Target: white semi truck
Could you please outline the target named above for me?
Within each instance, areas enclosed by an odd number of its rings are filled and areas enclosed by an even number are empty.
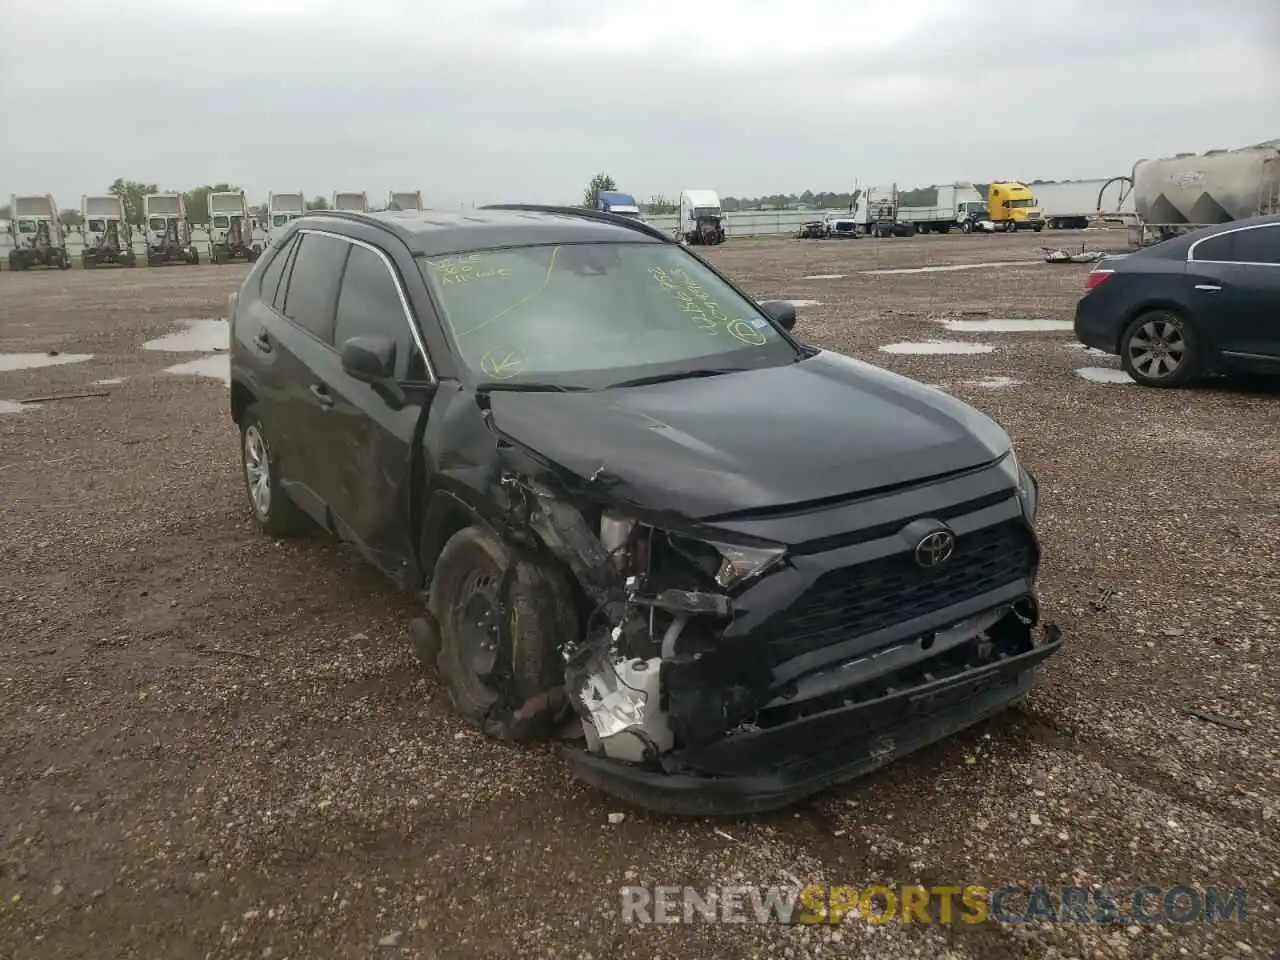
[[[11,196],[9,228],[13,244],[8,256],[10,270],[26,270],[33,266],[70,269],[71,262],[66,246],[65,230],[58,218],[58,208],[51,193],[41,196]]]
[[[187,218],[184,196],[179,193],[158,193],[144,196],[145,234],[148,266],[178,263],[199,264],[199,254],[192,240],[191,226]]]
[[[393,191],[389,194],[387,209],[391,210],[412,211],[421,211],[425,208],[421,191]]]
[[[680,195],[679,221],[676,227],[676,238],[690,244],[719,244],[725,241],[724,218],[721,203],[715,191],[706,189],[686,189]]]
[[[1126,190],[1116,178],[1034,183],[1029,185],[1045,226],[1049,229],[1083,229],[1088,227],[1091,219],[1100,216],[1118,217],[1134,212],[1131,190]]]
[[[339,211],[362,212],[368,212],[367,192],[335,192],[333,196],[332,209]]]
[[[252,228],[247,201],[243,191],[209,193],[208,200],[210,222],[208,230],[210,262],[216,264],[238,260],[253,263],[263,250],[260,244],[253,242]]]
[[[306,198],[302,191],[288,193],[284,192],[271,192],[268,197],[266,231],[269,245],[277,241],[284,231],[290,221],[304,215],[306,211]]]
[[[113,195],[95,196],[83,195],[81,201],[83,247],[81,254],[82,266],[87,269],[106,264],[118,264],[128,267],[136,266],[137,259],[133,246],[132,226],[128,221],[122,197]]]
[[[852,216],[858,235],[877,237],[911,236],[920,233],[935,232],[945,234],[956,228],[964,233],[992,231],[987,203],[972,183],[957,183],[933,188],[936,192],[934,204],[926,206],[901,206],[900,192],[896,184],[871,186],[859,192]]]

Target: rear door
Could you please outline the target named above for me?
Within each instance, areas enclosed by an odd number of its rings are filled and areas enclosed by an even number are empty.
[[[1188,249],[1185,279],[1188,300],[1200,330],[1210,341],[1213,347],[1225,353],[1239,352],[1242,348],[1243,336],[1233,304],[1236,299],[1235,284],[1240,281],[1232,272],[1236,231],[1227,231],[1200,239]]]
[[[408,572],[414,545],[409,523],[414,437],[423,408],[434,394],[434,379],[400,275],[392,258],[374,245],[353,239],[337,298],[333,361],[317,372],[330,391],[334,404],[329,414],[328,444],[333,467],[323,475],[328,485],[322,492],[333,512],[341,537],[354,543],[372,561],[395,578]],[[353,337],[388,337],[395,345],[395,376],[404,394],[405,404],[398,408],[373,391],[372,387],[349,377],[341,368],[341,346]]]
[[[324,375],[337,362],[333,344],[338,288],[351,244],[339,236],[302,229],[276,301],[279,311],[270,335],[280,384],[278,403],[282,424],[274,439],[281,468],[281,480],[291,498],[325,527],[330,526],[324,491],[334,488],[332,477],[337,465],[329,450],[335,400]]]
[[[1226,307],[1239,334],[1237,339],[1239,352],[1248,360],[1280,361],[1280,222],[1242,228],[1233,234],[1232,263],[1226,267]]]

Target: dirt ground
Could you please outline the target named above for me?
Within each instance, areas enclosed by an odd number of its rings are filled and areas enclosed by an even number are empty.
[[[1242,958],[1280,952],[1280,484],[1280,388],[1260,383],[1219,383],[1176,392],[1089,381],[1073,371],[1117,364],[1076,347],[1069,332],[950,332],[939,319],[1070,318],[1088,268],[1039,263],[1042,243],[1124,246],[1123,234],[1090,233],[806,242],[784,239],[731,242],[709,253],[756,296],[820,301],[800,308],[801,337],[943,387],[998,418],[1042,483],[1043,607],[1069,638],[1026,703],[968,732],[781,814],[724,822],[667,820],[626,809],[568,778],[546,749],[517,749],[486,741],[452,716],[436,677],[415,667],[404,634],[413,606],[349,551],[317,537],[274,543],[251,528],[224,383],[161,371],[200,356],[141,350],[183,318],[220,317],[244,266],[0,274],[0,352],[93,354],[84,362],[0,373],[0,400],[100,389],[108,396],[43,403],[0,418],[0,958],[34,958],[611,957]],[[1245,922],[1134,927],[869,924],[853,917],[837,929],[753,924],[623,924],[619,886],[799,883],[1214,885],[1248,887]],[[881,345],[932,339],[992,344],[989,354],[921,355],[880,352]],[[1032,261],[967,270],[866,275],[860,271],[992,261]]]

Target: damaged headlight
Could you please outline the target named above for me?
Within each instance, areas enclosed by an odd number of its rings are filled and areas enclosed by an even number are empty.
[[[1021,466],[1012,448],[1003,463],[1003,468],[1010,473],[1016,484],[1018,498],[1024,515],[1029,522],[1034,523],[1038,508],[1038,484],[1033,474]]]
[[[785,548],[772,546],[768,547],[746,546],[710,541],[706,542],[721,555],[721,562],[715,576],[716,583],[727,590],[763,574],[783,560],[786,554]]]

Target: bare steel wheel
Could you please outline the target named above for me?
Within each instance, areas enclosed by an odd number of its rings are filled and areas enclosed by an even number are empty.
[[[266,533],[275,536],[283,536],[297,529],[300,520],[297,508],[280,485],[278,467],[262,424],[252,406],[243,414],[241,451],[246,490],[255,523]]]
[[[1200,372],[1201,352],[1192,325],[1180,314],[1167,310],[1159,310],[1143,314],[1132,321],[1121,338],[1120,351],[1123,369],[1136,381],[1146,386],[1173,387],[1185,384]]]

